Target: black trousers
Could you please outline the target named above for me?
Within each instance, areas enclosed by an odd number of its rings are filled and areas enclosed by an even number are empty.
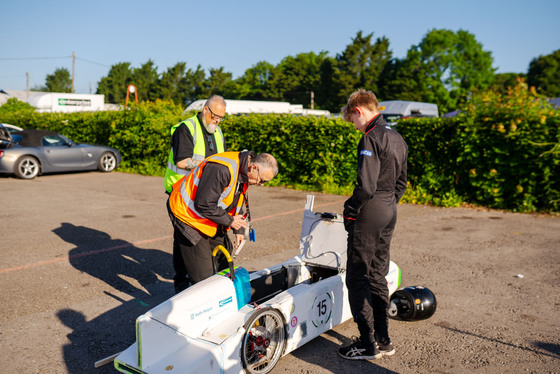
[[[229,250],[227,236],[217,236],[210,238],[202,238],[197,244],[193,245],[180,231],[175,228],[174,231],[173,256],[173,264],[175,272],[174,281],[175,293],[178,293],[187,288],[191,283],[194,284],[203,280],[211,276],[216,272],[227,268],[228,264],[227,259],[220,250],[216,256],[216,267],[213,262],[212,252],[216,246],[222,245]]]
[[[396,200],[393,194],[377,194],[364,208],[363,208],[355,222],[354,228],[348,233],[347,270],[346,281],[349,294],[349,302],[352,314],[360,332],[360,338],[364,344],[371,344],[375,341],[382,344],[388,344],[390,340],[388,330],[388,318],[387,311],[389,304],[388,288],[386,278],[388,272],[390,259],[390,245],[397,218]]]

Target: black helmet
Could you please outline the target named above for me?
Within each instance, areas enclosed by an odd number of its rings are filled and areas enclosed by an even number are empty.
[[[437,303],[435,295],[427,288],[420,286],[416,286],[412,287],[406,287],[398,290],[393,293],[390,299],[390,304],[388,312],[389,317],[396,319],[408,321],[414,321],[426,319],[432,316],[436,312]]]

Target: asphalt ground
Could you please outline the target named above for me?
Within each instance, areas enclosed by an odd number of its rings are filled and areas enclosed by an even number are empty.
[[[138,316],[173,295],[172,276],[172,230],[165,206],[167,196],[163,191],[163,179],[115,172],[111,173],[90,172],[47,175],[28,181],[0,175],[2,202],[0,209],[0,369],[6,373],[116,373],[111,364],[94,369],[95,362],[123,350],[134,342],[134,322]],[[392,249],[392,258],[403,271],[403,286],[424,285],[432,289],[438,298],[438,312],[428,320],[417,322],[390,321],[390,332],[398,354],[372,362],[349,362],[337,356],[337,348],[358,333],[354,323],[349,320],[280,360],[273,373],[351,373],[359,371],[373,373],[451,373],[560,372],[560,218],[458,208],[447,209],[401,204]],[[297,254],[307,192],[274,187],[250,187],[249,196],[257,241],[246,245],[235,262],[251,271],[281,262]],[[316,211],[341,213],[344,196],[314,193]]]

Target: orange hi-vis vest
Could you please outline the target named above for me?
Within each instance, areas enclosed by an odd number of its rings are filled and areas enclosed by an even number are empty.
[[[224,152],[208,157],[202,162],[188,175],[183,177],[174,184],[169,200],[170,207],[176,218],[196,229],[207,236],[212,237],[217,234],[217,224],[213,221],[205,217],[196,210],[194,202],[201,176],[206,165],[211,162],[220,164],[227,167],[231,176],[229,183],[220,196],[218,203],[219,208],[226,210],[233,204],[239,173],[240,162],[239,159],[239,152]],[[243,193],[240,197],[236,205],[231,208],[227,213],[232,216],[239,213],[244,202],[244,198],[247,188],[246,182],[243,186]]]

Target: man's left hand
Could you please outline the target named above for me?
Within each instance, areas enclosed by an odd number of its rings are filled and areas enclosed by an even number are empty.
[[[242,215],[236,215],[233,217],[233,221],[230,226],[230,227],[235,230],[238,230],[247,226],[247,222],[243,217]]]
[[[243,241],[244,237],[244,235],[242,234],[236,234],[235,237],[235,248],[238,248],[242,241]]]

